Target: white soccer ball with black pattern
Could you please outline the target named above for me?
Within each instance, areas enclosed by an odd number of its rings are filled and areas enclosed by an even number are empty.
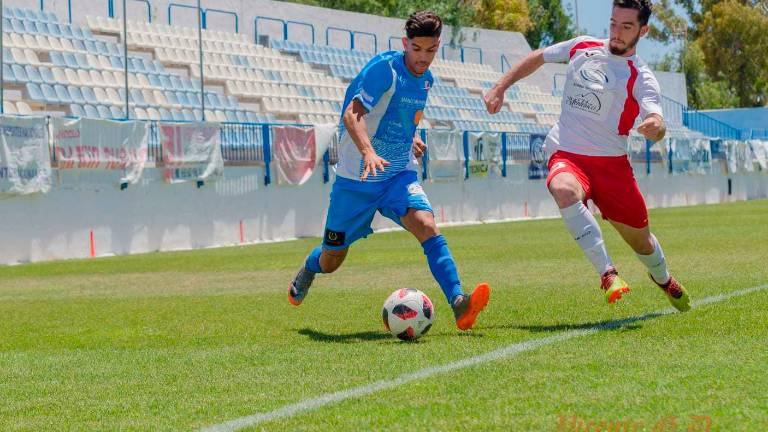
[[[382,318],[385,326],[390,333],[401,340],[414,340],[426,334],[431,327],[434,317],[434,310],[432,302],[427,295],[417,289],[407,288],[401,288],[392,293],[385,301],[382,311]]]

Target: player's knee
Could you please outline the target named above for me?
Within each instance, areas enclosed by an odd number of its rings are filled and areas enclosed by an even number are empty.
[[[646,236],[648,237],[643,237],[637,240],[633,246],[636,253],[643,255],[649,255],[653,253],[655,249],[655,245],[651,236]]]
[[[577,188],[570,184],[563,182],[552,182],[549,187],[550,192],[559,207],[562,208],[568,207],[581,201]]]

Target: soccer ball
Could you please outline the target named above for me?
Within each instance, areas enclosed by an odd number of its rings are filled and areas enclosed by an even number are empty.
[[[414,340],[422,336],[428,332],[431,327],[434,316],[434,309],[431,301],[427,295],[417,289],[407,288],[401,288],[392,293],[385,301],[382,311],[382,317],[384,324],[388,331],[401,340]]]

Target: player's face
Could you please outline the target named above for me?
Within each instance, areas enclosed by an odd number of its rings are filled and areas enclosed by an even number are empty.
[[[634,55],[636,46],[640,37],[643,37],[648,31],[648,25],[641,25],[638,19],[639,11],[635,9],[628,8],[614,7],[612,13],[610,24],[610,33],[609,48],[612,54],[622,56],[629,56]]]
[[[425,73],[434,59],[440,43],[440,37],[416,37],[412,39],[405,37],[402,40],[405,53],[405,62],[407,67],[414,75],[419,76]]]

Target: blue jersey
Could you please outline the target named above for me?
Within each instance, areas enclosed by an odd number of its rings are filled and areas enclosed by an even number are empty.
[[[355,98],[368,110],[365,118],[371,143],[378,156],[390,162],[383,172],[378,172],[376,176],[368,175],[366,182],[377,182],[389,179],[406,170],[417,171],[417,162],[412,152],[413,138],[422,115],[433,80],[431,72],[427,71],[420,77],[413,75],[404,64],[404,52],[388,51],[377,55],[370,60],[348,87],[341,113],[342,117],[348,106]],[[342,121],[338,163],[335,172],[342,177],[358,180],[363,171],[362,155],[345,129]]]

